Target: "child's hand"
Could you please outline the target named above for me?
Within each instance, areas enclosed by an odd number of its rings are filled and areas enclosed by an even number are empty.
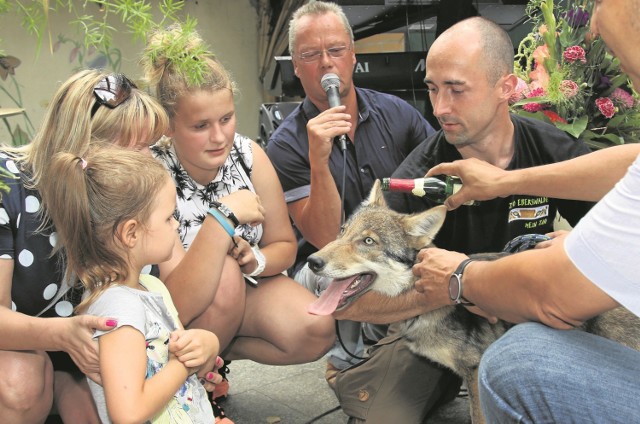
[[[257,268],[258,264],[257,260],[253,251],[250,244],[245,240],[240,237],[234,236],[237,246],[230,247],[229,253],[233,258],[237,260],[241,270],[245,274],[250,274]]]
[[[216,335],[209,331],[201,329],[191,329],[187,330],[177,330],[171,333],[169,344],[169,353],[175,355],[178,360],[194,374],[202,370],[210,370],[214,368],[217,355],[219,351],[219,341]]]

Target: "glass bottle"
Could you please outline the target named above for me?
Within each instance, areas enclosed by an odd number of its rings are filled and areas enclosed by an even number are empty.
[[[446,176],[444,180],[434,177],[410,179],[382,178],[381,183],[381,188],[383,191],[402,192],[407,192],[419,197],[426,197],[435,202],[442,203],[450,196],[458,191],[462,186],[462,182],[459,177],[451,176]],[[472,200],[467,202],[463,205],[478,205],[478,202]]]

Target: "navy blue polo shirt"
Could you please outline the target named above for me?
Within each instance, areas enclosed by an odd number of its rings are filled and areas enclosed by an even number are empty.
[[[368,195],[376,179],[390,177],[396,169],[414,148],[435,131],[418,110],[405,101],[395,96],[361,88],[356,88],[359,115],[353,143],[349,142],[347,147],[344,209],[347,218]],[[321,113],[307,97],[280,125],[272,134],[267,145],[267,153],[275,168],[284,190],[287,203],[296,201],[309,196],[310,190],[310,165],[308,156],[309,144],[306,126],[308,121]],[[342,193],[343,164],[344,156],[339,146],[336,142],[330,155],[329,166],[339,192]],[[307,246],[299,254],[299,259],[303,260],[315,250]]]

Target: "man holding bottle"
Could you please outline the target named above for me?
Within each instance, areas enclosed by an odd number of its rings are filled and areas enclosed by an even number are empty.
[[[513,45],[507,33],[495,23],[480,17],[473,17],[456,24],[443,33],[432,45],[427,55],[425,83],[428,87],[435,116],[443,128],[415,149],[393,174],[393,178],[421,178],[436,164],[466,158],[477,158],[503,169],[518,169],[566,160],[591,152],[583,142],[544,122],[511,114],[508,101],[516,86],[517,79],[513,72]],[[435,246],[468,254],[501,251],[509,241],[520,235],[533,233],[544,234],[554,231],[554,222],[558,213],[573,226],[588,212],[593,203],[555,199],[542,196],[524,196],[515,195],[480,203],[476,206],[464,206],[448,212],[443,226],[434,241]],[[338,319],[357,319],[374,322],[405,319],[434,309],[426,295],[413,290],[392,304],[373,292],[368,292],[349,308],[333,314]],[[439,204],[426,198],[403,193],[386,193],[385,197],[392,209],[411,214]],[[402,303],[410,306],[401,311],[396,308]]]
[[[413,179],[422,177],[435,165],[464,158],[477,158],[504,169],[515,169],[562,161],[590,152],[583,142],[572,138],[562,131],[541,121],[520,117],[510,113],[508,101],[518,81],[513,73],[514,49],[508,34],[495,23],[480,17],[473,17],[452,26],[433,43],[427,55],[425,82],[428,86],[434,114],[443,128],[411,152],[393,174],[393,178]],[[533,233],[544,234],[553,231],[554,221],[558,212],[573,226],[591,209],[592,203],[561,200],[540,196],[511,196],[480,203],[475,206],[463,206],[448,213],[444,225],[434,241],[436,246],[469,254],[501,251],[509,241],[520,235]],[[333,314],[336,319],[351,319],[377,323],[386,323],[404,320],[440,307],[427,294],[413,290],[402,296],[390,299],[372,291],[366,293],[348,308]],[[413,213],[435,206],[439,202],[410,194],[387,192],[385,196],[390,206],[399,212]],[[358,373],[360,366],[351,372]]]

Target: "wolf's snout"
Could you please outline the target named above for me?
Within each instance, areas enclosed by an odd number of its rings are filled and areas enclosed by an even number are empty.
[[[307,262],[309,266],[309,267],[312,271],[317,272],[323,269],[326,265],[325,261],[321,258],[317,256],[312,255],[307,258]]]

